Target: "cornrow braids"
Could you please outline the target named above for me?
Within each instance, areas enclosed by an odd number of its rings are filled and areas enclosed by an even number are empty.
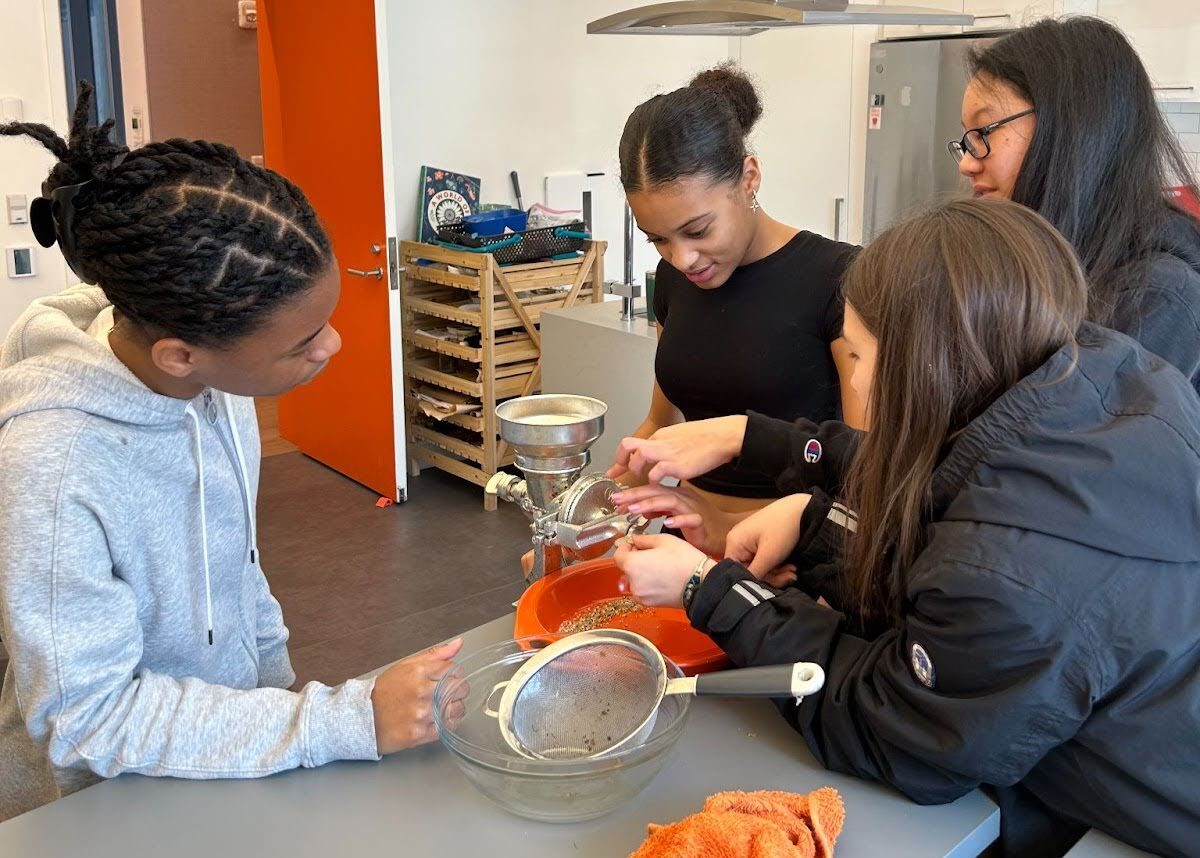
[[[18,122],[0,126],[0,135],[33,137],[59,159],[43,186],[43,192],[91,180],[74,220],[75,260],[122,314],[156,336],[175,336],[195,345],[219,346],[252,331],[279,305],[307,289],[332,259],[330,241],[301,189],[277,173],[248,163],[229,146],[205,141],[174,139],[130,151],[108,140],[112,119],[97,127],[87,124],[92,87],[81,81],[68,142],[45,125]]]

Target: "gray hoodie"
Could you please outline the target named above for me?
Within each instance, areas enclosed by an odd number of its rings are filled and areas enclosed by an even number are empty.
[[[0,821],[121,772],[189,778],[251,777],[342,759],[378,759],[370,697],[374,680],[351,680],[335,689],[312,682],[297,694],[286,690],[295,680],[286,648],[288,633],[258,561],[254,524],[260,449],[252,401],[209,390],[190,402],[150,392],[87,328],[108,302],[97,287],[77,287],[37,302],[18,320],[0,350],[0,627],[11,658],[0,698]]]

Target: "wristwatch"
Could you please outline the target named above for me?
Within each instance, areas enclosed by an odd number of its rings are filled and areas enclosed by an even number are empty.
[[[685,586],[682,599],[685,612],[689,610],[692,602],[707,572],[706,565],[713,561],[708,557],[704,555],[700,560],[694,569]]]

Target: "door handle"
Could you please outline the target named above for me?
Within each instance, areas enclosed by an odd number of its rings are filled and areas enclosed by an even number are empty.
[[[834,241],[842,241],[842,224],[846,199],[843,197],[837,197],[834,201],[834,216],[835,220],[834,227]]]
[[[374,277],[381,280],[383,277],[383,271],[381,267],[379,267],[369,270],[364,270],[352,268],[347,268],[346,271],[350,274],[362,277]]]

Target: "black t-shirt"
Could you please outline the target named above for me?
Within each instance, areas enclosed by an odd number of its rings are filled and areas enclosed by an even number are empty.
[[[841,418],[840,386],[829,344],[841,336],[843,301],[839,290],[842,275],[857,248],[803,230],[770,256],[736,269],[725,284],[715,289],[701,289],[663,260],[657,268],[653,309],[663,330],[657,349],[655,368],[657,381],[666,398],[690,421],[753,411],[785,420],[807,418],[818,422]],[[755,498],[779,497],[778,491],[770,477],[742,470],[730,463],[691,481],[699,488],[722,495]]]

